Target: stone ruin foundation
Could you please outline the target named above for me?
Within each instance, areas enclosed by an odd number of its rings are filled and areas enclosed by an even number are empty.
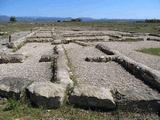
[[[112,31],[76,31],[68,30],[62,31],[57,28],[41,28],[12,43],[16,47],[25,43],[25,45],[23,46],[14,53],[4,53],[0,54],[0,72],[2,73],[0,83],[0,95],[1,97],[21,99],[25,94],[33,105],[46,108],[58,108],[65,104],[67,100],[69,104],[77,107],[98,109],[105,110],[126,109],[133,111],[137,109],[158,112],[160,111],[160,71],[138,62],[117,50],[113,49],[106,45],[114,40],[120,42],[125,40],[127,36],[136,42],[146,42],[146,36],[150,37],[148,34],[147,36],[128,33]],[[152,43],[157,45],[154,40]],[[19,69],[16,67],[21,66]],[[17,72],[21,73],[23,74],[18,74]]]

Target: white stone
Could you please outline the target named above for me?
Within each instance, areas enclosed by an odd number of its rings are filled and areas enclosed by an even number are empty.
[[[49,82],[35,82],[31,84],[27,89],[30,101],[37,106],[42,107],[40,106],[47,108],[56,108],[60,107],[63,103],[65,96],[66,89],[61,85],[60,84],[56,84]]]
[[[77,105],[78,106],[87,107],[100,108],[109,110],[111,109],[115,109],[116,106],[111,93],[110,90],[102,87],[100,88],[95,86],[83,85],[79,85],[81,86],[76,86],[73,91],[73,92],[69,98],[70,103],[73,104]]]

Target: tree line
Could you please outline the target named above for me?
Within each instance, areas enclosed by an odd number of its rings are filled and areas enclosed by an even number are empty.
[[[145,23],[160,23],[160,19],[147,19],[146,18]]]

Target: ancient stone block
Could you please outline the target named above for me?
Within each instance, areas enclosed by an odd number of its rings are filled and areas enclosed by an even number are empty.
[[[114,51],[113,51],[109,48],[106,46],[102,44],[98,44],[97,43],[96,48],[100,50],[108,55],[114,55],[115,54]]]
[[[89,108],[98,108],[107,110],[111,110],[116,108],[116,106],[111,93],[110,90],[102,87],[101,88],[94,86],[84,85],[80,85],[82,86],[76,86],[73,91],[73,92],[69,97],[69,101],[70,103],[75,105],[77,106]]]
[[[60,46],[57,46],[58,57],[57,58],[57,62],[56,66],[57,64],[56,76],[57,80],[56,81],[57,83],[62,84],[67,87],[72,87],[73,85],[73,81],[70,79],[69,72],[68,62],[66,57],[65,52],[62,46],[63,45],[58,45]]]
[[[51,62],[53,59],[54,58],[50,55],[42,55],[39,61],[40,62]]]
[[[99,57],[87,57],[86,56],[85,61],[90,62],[105,62],[114,61],[116,58],[116,56],[110,56],[104,57],[106,56],[103,56]]]
[[[28,85],[27,91],[27,94],[32,104],[33,104],[39,107],[50,108],[57,108],[61,106],[63,104],[65,96],[65,90],[66,90],[63,86],[59,84],[55,84],[50,82],[36,82],[32,83],[29,87]]]
[[[30,80],[23,78],[8,77],[4,78],[1,80],[0,81],[0,96],[3,97],[10,98],[10,97],[12,98],[19,99],[22,95],[23,92],[28,85],[31,84],[32,80],[31,82]]]
[[[7,63],[23,63],[23,61],[24,61],[26,57],[22,54],[1,54],[0,57],[0,64]]]

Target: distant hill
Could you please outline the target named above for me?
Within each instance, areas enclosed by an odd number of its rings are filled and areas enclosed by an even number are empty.
[[[56,17],[16,17],[17,21],[22,22],[52,22],[60,20],[61,21],[67,21],[72,19],[74,18],[68,17],[64,18]],[[142,19],[137,19],[139,20],[135,19],[104,19],[106,18],[102,19],[97,19],[86,17],[80,17],[81,20],[85,22],[94,22],[92,21],[105,22],[103,21],[114,22],[112,21],[117,22],[130,22],[141,21],[145,21]],[[5,15],[0,15],[0,22],[9,22],[10,17]]]
[[[10,18],[10,17],[4,15],[0,15],[0,22],[8,22]]]
[[[73,18],[67,17],[69,18],[65,18],[51,17],[16,17],[17,21],[22,22],[50,22],[59,20],[63,21],[64,20],[69,20]],[[0,22],[9,22],[10,17],[9,16],[1,15],[0,16]]]

